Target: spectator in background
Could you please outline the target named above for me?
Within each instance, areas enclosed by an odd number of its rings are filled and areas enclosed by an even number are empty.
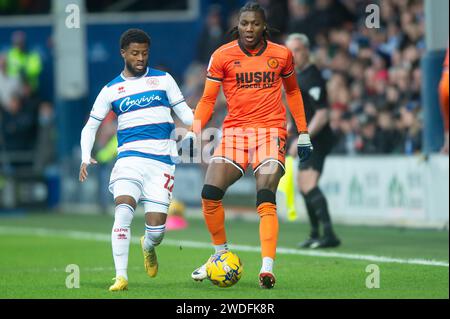
[[[206,76],[206,65],[194,62],[189,65],[184,74],[183,85],[181,89],[188,105],[196,105],[202,95],[204,86],[204,79]]]
[[[28,110],[27,104],[25,106],[20,96],[12,96],[10,103],[6,106],[6,110],[1,110],[2,114],[2,133],[4,141],[4,146],[6,151],[30,151],[34,148],[36,127],[34,114]]]
[[[311,10],[311,6],[307,2],[306,0],[289,0],[288,5],[290,17],[288,23],[287,29],[288,33],[295,33],[300,31],[308,37],[311,41],[311,45],[315,45],[313,34],[314,36],[314,26],[313,21],[314,17],[310,14]]]
[[[7,64],[7,74],[11,77],[18,77],[30,85],[33,92],[36,92],[39,88],[39,79],[42,69],[42,62],[39,53],[34,51],[29,51],[26,45],[26,34],[21,31],[15,31],[12,35],[12,47],[6,52]]]
[[[378,138],[377,133],[376,120],[373,115],[362,114],[360,119],[361,131],[361,143],[359,149],[359,153],[364,154],[376,154],[381,152],[378,146]]]
[[[56,152],[55,147],[56,141],[56,137],[55,116],[52,104],[47,101],[45,101],[39,104],[38,117],[37,140],[34,149],[35,154],[33,164],[33,171],[37,174],[42,174],[50,165],[55,163],[56,159]]]
[[[378,138],[379,136],[379,152],[385,154],[396,153],[400,153],[402,149],[398,149],[401,142],[401,134],[395,128],[394,124],[394,120],[390,110],[387,106],[379,110],[377,116],[377,125],[379,129]]]
[[[0,54],[0,108],[4,109],[10,105],[13,96],[22,96],[22,84],[20,78],[16,77],[12,77],[7,74],[7,70],[6,57]]]
[[[266,13],[267,17],[267,22],[273,29],[278,32],[271,32],[271,41],[278,43],[283,43],[283,35],[287,30],[289,20],[285,18],[289,16],[288,7],[288,0],[258,0],[257,2],[263,7]]]
[[[356,152],[356,144],[357,138],[356,134],[352,128],[352,122],[351,124],[352,114],[349,112],[344,112],[344,113],[340,110],[333,110],[331,114],[332,114],[332,120],[330,124],[334,130],[335,135],[337,136],[337,141],[336,145],[333,150],[333,154],[345,154],[354,155]]]
[[[202,63],[207,64],[212,53],[219,47],[224,43],[224,30],[222,22],[221,13],[221,7],[218,5],[213,5],[209,8],[206,20],[206,22],[199,37],[198,47],[197,54],[197,61]]]
[[[404,144],[403,153],[407,155],[412,155],[420,152],[422,145],[422,124],[417,115],[420,111],[419,104],[411,102],[404,106],[400,108],[400,117],[402,124],[401,129],[402,127],[403,138]]]

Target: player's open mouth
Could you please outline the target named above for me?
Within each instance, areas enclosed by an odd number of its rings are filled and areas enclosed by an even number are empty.
[[[245,40],[248,42],[253,42],[255,39],[255,37],[253,36],[245,36]]]

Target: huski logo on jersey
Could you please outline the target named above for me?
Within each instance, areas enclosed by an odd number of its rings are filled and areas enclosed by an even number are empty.
[[[121,102],[119,106],[119,110],[122,112],[127,112],[131,107],[136,106],[142,108],[147,106],[151,104],[152,102],[157,101],[162,101],[161,97],[158,95],[154,95],[154,94],[150,96],[145,96],[135,99],[130,98],[132,97],[127,97]]]
[[[243,73],[236,73],[237,88],[265,88],[272,87],[275,80],[275,72],[247,72]]]

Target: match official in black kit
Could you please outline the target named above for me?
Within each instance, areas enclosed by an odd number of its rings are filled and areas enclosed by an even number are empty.
[[[310,47],[309,40],[305,34],[294,33],[288,36],[285,44],[291,50],[293,54],[298,82],[302,95],[306,117],[308,125],[308,129],[314,149],[310,158],[305,162],[299,164],[299,170],[297,179],[297,183],[301,193],[304,198],[311,226],[311,230],[309,238],[299,244],[299,248],[318,248],[337,247],[341,243],[334,232],[326,198],[318,186],[319,179],[323,169],[326,156],[329,154],[334,144],[335,138],[329,124],[329,107],[327,98],[326,83],[317,67],[311,62],[310,55]],[[290,150],[289,154],[296,154]],[[322,234],[319,226],[322,225]],[[296,146],[294,142],[291,147]]]

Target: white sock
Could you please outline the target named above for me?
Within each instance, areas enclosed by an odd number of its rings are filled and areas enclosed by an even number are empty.
[[[112,247],[114,262],[116,270],[116,277],[121,276],[128,280],[127,273],[129,247],[131,240],[131,228],[130,228],[133,217],[134,209],[130,205],[124,204],[118,204],[115,209],[115,218],[111,236],[112,242]]]
[[[221,251],[228,251],[228,248],[227,243],[222,244],[224,245],[214,245],[215,253],[217,253]]]
[[[162,242],[165,233],[166,225],[150,226],[146,224],[145,227],[145,232],[144,249],[148,251],[152,250]]]
[[[274,260],[272,258],[268,257],[263,257],[263,260],[261,270],[260,272],[269,272],[273,273],[273,266]]]

